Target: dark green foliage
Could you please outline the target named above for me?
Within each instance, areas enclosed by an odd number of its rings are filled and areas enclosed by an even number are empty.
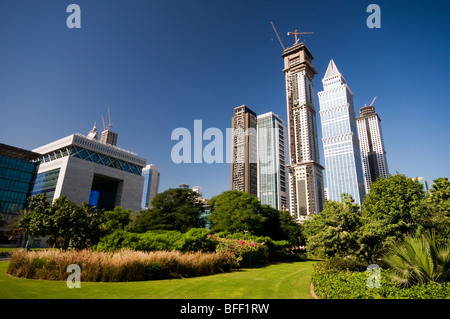
[[[371,184],[371,188],[362,205],[361,216],[362,225],[358,241],[360,247],[358,254],[363,258],[369,262],[374,261],[382,255],[390,245],[401,239],[405,234],[413,234],[423,229],[429,218],[429,212],[424,209],[423,203],[425,196],[422,185],[418,182],[401,174],[397,174],[389,177],[389,179],[380,178]]]
[[[94,208],[86,203],[77,206],[64,196],[59,197],[51,204],[47,202],[45,194],[38,194],[29,198],[27,204],[26,209],[19,214],[19,219],[15,225],[19,233],[24,236],[49,236],[50,245],[67,250],[69,247],[79,249],[90,247],[97,242],[100,236],[100,226],[104,221],[104,214],[100,211],[95,211]]]
[[[153,209],[143,211],[133,216],[131,223],[125,228],[131,232],[136,232],[143,233],[152,230],[173,230],[182,232],[186,232],[192,228],[201,228],[205,227],[205,221],[201,216],[204,211],[203,204],[199,199],[197,193],[188,189],[174,188],[176,189],[169,189],[156,195],[152,201]]]
[[[343,193],[341,202],[331,201],[327,201],[323,211],[319,214],[314,216],[306,221],[304,227],[307,240],[306,244],[309,252],[319,256],[329,257],[338,256],[345,256],[353,254],[357,251],[358,247],[357,241],[358,239],[358,231],[361,225],[359,210],[359,205],[355,204],[351,196]]]
[[[215,250],[215,243],[207,236],[210,232],[205,229],[192,229],[184,234],[177,231],[149,231],[145,233],[133,233],[119,230],[101,238],[99,243],[93,248],[98,251],[115,251],[124,248],[128,248],[133,250],[152,251],[180,251],[184,252],[191,251],[200,251],[209,252]]]
[[[208,203],[211,208],[211,212],[208,217],[211,223],[211,231],[216,232],[226,231],[233,232],[241,232],[246,231],[260,235],[263,228],[263,223],[267,218],[263,215],[261,206],[257,197],[251,195],[247,193],[238,191],[227,191],[210,199]]]
[[[445,299],[450,297],[450,283],[446,283],[438,285],[429,283],[416,285],[409,288],[403,288],[394,282],[388,275],[388,271],[384,269],[380,269],[381,279],[380,284],[380,288],[369,288],[366,283],[370,272],[362,271],[364,272],[355,271],[333,271],[335,272],[321,271],[318,267],[314,272],[312,280],[314,285],[314,291],[317,296],[322,299]]]
[[[131,221],[130,217],[131,213],[131,209],[123,209],[119,206],[117,206],[111,211],[104,211],[105,218],[105,222],[102,226],[102,230],[104,234],[110,233],[116,230],[125,230],[125,228],[129,223]]]
[[[389,251],[383,259],[387,264],[391,270],[391,277],[397,282],[407,287],[418,283],[422,284],[429,283],[441,283],[450,281],[450,239],[443,243],[438,243],[434,233],[430,233],[424,235],[406,236],[403,241],[390,247]]]

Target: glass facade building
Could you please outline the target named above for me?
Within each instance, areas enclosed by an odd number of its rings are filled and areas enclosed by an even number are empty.
[[[328,198],[335,201],[341,201],[341,194],[346,193],[351,195],[357,204],[361,204],[365,195],[364,175],[362,169],[361,153],[358,136],[358,132],[353,104],[353,95],[344,78],[337,68],[333,60],[331,60],[328,67],[325,75],[322,81],[324,90],[318,93],[320,108],[320,113],[322,129],[322,139],[324,148],[324,152]]]
[[[275,114],[270,112],[257,117],[257,136],[258,142],[257,146],[258,162],[258,194],[261,204],[266,204],[278,210],[289,210],[288,193],[288,179],[286,167],[287,148],[286,141],[286,130],[281,119]]]
[[[8,221],[10,221],[16,215],[18,211],[24,208],[27,199],[31,194],[32,189],[36,176],[38,166],[38,162],[34,160],[39,155],[32,152],[4,144],[0,144],[0,216]]]
[[[148,164],[145,168],[142,169],[142,174],[144,177],[144,182],[142,200],[141,207],[143,210],[152,208],[151,202],[158,192],[159,187],[160,175],[159,170],[158,172],[158,167],[152,164]]]

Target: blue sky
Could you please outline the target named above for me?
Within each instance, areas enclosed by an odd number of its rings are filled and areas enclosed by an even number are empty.
[[[317,112],[319,108],[317,93],[322,90],[322,79],[329,61],[333,59],[353,92],[355,111],[378,96],[374,106],[381,118],[390,173],[399,172],[411,177],[423,176],[430,182],[438,177],[449,176],[449,130],[450,104],[449,99],[450,3],[446,1],[363,1],[303,0],[263,1],[249,0],[229,1],[177,0],[139,1],[83,0],[0,1],[0,142],[27,149],[32,149],[77,132],[87,135],[95,122],[102,128],[101,116],[107,117],[107,107],[111,110],[113,129],[119,133],[118,146],[132,151],[159,167],[161,172],[160,191],[183,183],[200,187],[207,199],[229,189],[231,164],[174,164],[171,159],[171,149],[178,142],[170,140],[172,131],[181,126],[193,131],[194,120],[202,120],[203,128],[216,127],[224,131],[230,127],[234,107],[245,104],[259,114],[272,111],[286,121],[286,106],[283,70],[282,49],[269,22],[274,22],[285,46],[291,46],[295,39],[285,34],[296,29],[315,33],[302,37],[314,57],[313,64],[318,72],[314,80]],[[366,7],[373,2],[381,7],[381,29],[368,29]],[[66,8],[73,2],[81,7],[81,29],[68,29]],[[317,113],[318,131],[321,138],[320,117]]]

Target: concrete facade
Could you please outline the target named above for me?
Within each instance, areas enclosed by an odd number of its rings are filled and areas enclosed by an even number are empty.
[[[141,209],[141,203],[144,181],[142,174],[142,169],[146,164],[146,160],[129,151],[91,139],[80,134],[74,134],[43,146],[32,150],[41,154],[37,180],[42,182],[36,184],[33,193],[44,191],[53,192],[52,200],[64,195],[76,204],[84,202],[92,202],[94,193],[98,192],[98,203],[100,208],[111,209],[115,206],[120,206],[125,209],[136,211]],[[54,185],[44,179],[47,172],[53,172],[57,179]]]

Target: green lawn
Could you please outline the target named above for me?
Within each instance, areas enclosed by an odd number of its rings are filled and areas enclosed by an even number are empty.
[[[15,298],[25,299],[32,298],[56,299],[60,298],[71,299],[138,299],[142,298],[151,299],[240,299],[313,299],[309,290],[314,261],[281,263],[271,264],[263,267],[242,269],[228,273],[185,279],[178,279],[138,282],[112,283],[83,282],[81,276],[81,288],[68,288],[65,281],[52,281],[17,278],[5,275],[9,262],[3,260],[0,264],[0,299]]]

